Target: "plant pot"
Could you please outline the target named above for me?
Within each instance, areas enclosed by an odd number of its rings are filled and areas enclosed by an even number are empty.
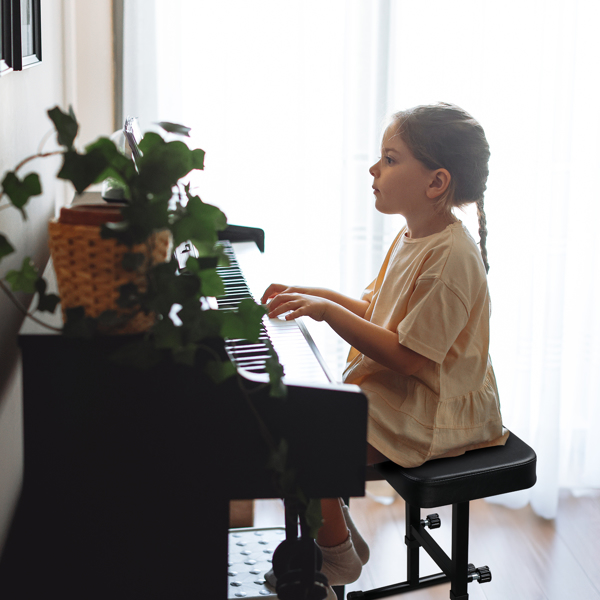
[[[121,286],[132,283],[141,291],[146,290],[146,271],[152,265],[169,260],[171,253],[171,233],[167,230],[154,233],[146,242],[131,248],[112,239],[101,239],[101,225],[107,222],[116,222],[122,219],[119,207],[99,205],[81,206],[61,209],[60,219],[49,222],[49,244],[60,297],[64,320],[68,308],[83,307],[87,316],[96,318],[109,309],[120,316],[130,316],[124,325],[102,332],[114,334],[130,334],[143,332],[149,329],[155,321],[155,315],[144,312],[138,307],[124,309],[117,304]],[[146,257],[142,265],[134,271],[125,270],[122,265],[124,255],[131,252],[143,253]]]

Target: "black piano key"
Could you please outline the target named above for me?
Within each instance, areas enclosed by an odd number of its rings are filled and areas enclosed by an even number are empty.
[[[242,300],[249,298],[253,299],[249,287],[236,259],[234,249],[226,241],[222,243],[225,254],[228,258],[230,263],[228,267],[218,267],[217,271],[223,283],[225,293],[216,299],[219,310],[236,310]],[[239,367],[258,372],[265,373],[265,361],[271,357],[267,344],[271,342],[264,327],[257,343],[244,340],[226,340],[226,350],[232,361]]]

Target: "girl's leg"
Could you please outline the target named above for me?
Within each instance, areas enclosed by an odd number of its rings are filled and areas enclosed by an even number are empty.
[[[363,566],[367,563],[370,557],[370,550],[368,545],[356,527],[349,512],[349,507],[343,504],[342,498],[339,503],[342,505],[342,509],[347,527],[350,532],[351,538],[356,552]]]
[[[363,565],[367,563],[370,557],[370,551],[368,545],[356,527],[351,517],[348,506],[344,505],[342,500],[340,498],[340,502],[346,523],[351,535],[355,549]],[[370,465],[388,460],[388,458],[369,444],[367,444],[367,464]]]
[[[343,505],[340,499],[321,499],[321,505],[323,524],[318,533],[317,542],[320,546],[329,547],[336,546],[344,542],[348,537],[348,526],[342,509]],[[367,444],[367,465],[372,465],[381,462],[389,460],[386,456],[369,444]]]
[[[350,583],[356,580],[360,574],[362,567],[369,559],[369,548],[352,521],[348,508],[339,498],[334,499],[322,499],[321,504],[323,524],[318,533],[317,542],[323,553],[324,560],[323,571],[333,585]],[[367,464],[370,465],[388,460],[386,456],[367,443]]]
[[[321,499],[321,507],[323,522],[317,536],[317,543],[322,547],[331,547],[340,545],[348,539],[349,533],[344,517],[341,505],[338,498]]]
[[[321,571],[327,578],[330,585],[345,585],[356,581],[362,572],[362,562],[355,549],[352,538],[345,520],[341,504],[339,498],[321,499],[323,523],[318,533],[316,541],[320,548],[323,556],[323,563]]]

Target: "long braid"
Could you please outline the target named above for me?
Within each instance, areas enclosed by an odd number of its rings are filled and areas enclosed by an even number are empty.
[[[484,209],[484,200],[482,196],[476,203],[479,224],[479,228],[478,232],[480,237],[480,249],[485,268],[487,274],[489,271],[489,267],[486,243],[487,237],[487,224],[486,215]]]
[[[489,271],[486,243],[487,235],[487,226],[483,200],[489,172],[488,166],[490,155],[490,150],[483,128],[470,114],[455,105],[444,103],[433,105],[418,106],[395,114],[394,119],[397,123],[398,133],[411,151],[414,157],[431,170],[443,168],[451,174],[451,182],[446,192],[437,201],[436,208],[441,211],[450,211],[454,208],[476,203],[479,223],[480,249],[486,272]]]

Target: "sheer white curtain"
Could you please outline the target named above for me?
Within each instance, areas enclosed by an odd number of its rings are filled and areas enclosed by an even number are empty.
[[[392,4],[395,10],[390,23],[398,28],[391,54],[391,104],[409,105],[443,99],[462,105],[479,119],[485,127],[492,150],[491,172],[486,199],[489,232],[490,280],[493,303],[491,354],[498,374],[505,423],[534,446],[538,454],[538,486],[504,500],[516,506],[529,500],[539,514],[549,517],[556,513],[559,486],[600,487],[600,441],[595,431],[600,411],[600,390],[597,385],[600,335],[598,309],[599,245],[594,232],[600,192],[587,185],[600,159],[598,115],[588,107],[596,89],[594,78],[600,45],[594,26],[600,15],[598,2],[557,0],[550,2],[456,3],[450,6],[442,2]],[[414,34],[417,23],[428,24],[426,42]],[[455,17],[456,7],[463,8],[459,18]]]
[[[231,222],[264,227],[269,255],[264,279],[335,287],[356,295],[373,277],[400,222],[374,212],[368,167],[377,159],[381,133],[391,112],[417,104],[448,100],[464,107],[483,123],[492,151],[486,206],[489,232],[490,282],[493,304],[491,351],[499,382],[505,424],[534,446],[538,454],[538,483],[533,489],[499,500],[517,507],[530,501],[537,513],[550,518],[556,513],[559,486],[600,488],[600,437],[595,433],[600,419],[600,255],[596,227],[600,201],[594,178],[600,159],[600,117],[593,107],[600,40],[593,29],[599,21],[600,4],[592,0],[534,0],[490,3],[473,0],[410,2],[398,0],[213,1],[207,0],[126,0],[125,74],[130,76],[124,99],[125,112],[137,114],[146,125],[155,120],[179,121],[192,126],[196,143],[207,151],[206,169],[195,182],[204,200],[221,206]],[[470,209],[460,217],[477,233],[474,212]]]

